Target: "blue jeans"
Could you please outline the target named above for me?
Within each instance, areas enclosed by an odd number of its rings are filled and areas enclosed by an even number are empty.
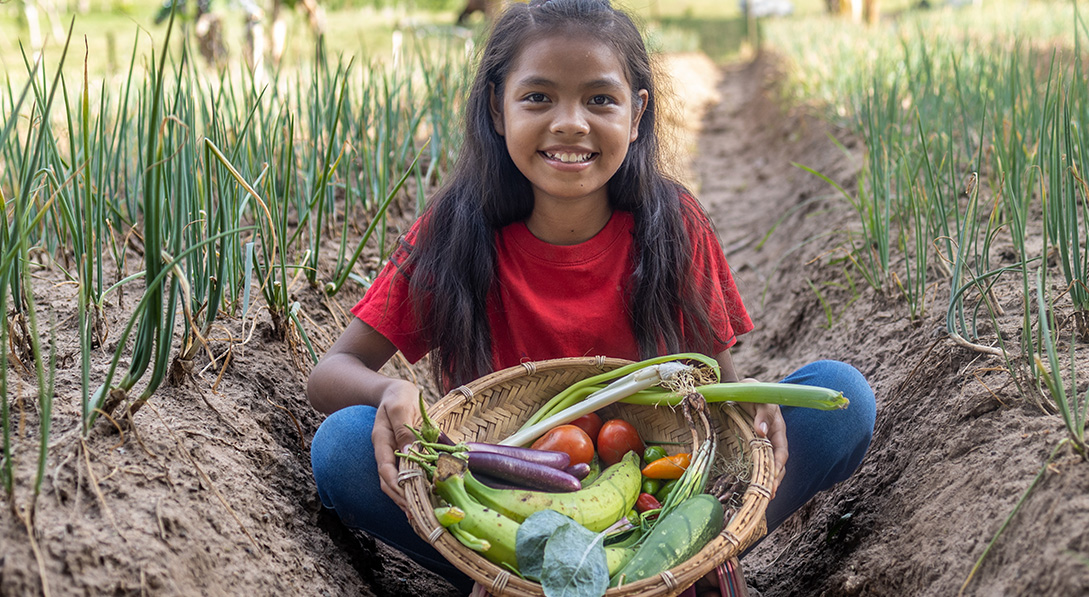
[[[875,395],[865,379],[854,367],[837,361],[818,361],[803,367],[781,381],[824,387],[841,391],[851,401],[847,410],[831,411],[786,407],[782,408],[787,430],[789,455],[785,476],[767,510],[767,524],[769,533],[817,493],[847,478],[857,469],[868,447],[875,423]],[[370,437],[377,409],[367,406],[352,406],[333,413],[321,424],[311,443],[312,468],[321,501],[326,507],[334,509],[347,526],[363,530],[405,553],[418,563],[468,591],[471,581],[414,532],[405,515],[381,490]]]

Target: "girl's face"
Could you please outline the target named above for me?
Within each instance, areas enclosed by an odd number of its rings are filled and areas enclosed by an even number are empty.
[[[503,87],[501,98],[492,92],[491,109],[495,131],[505,139],[507,149],[516,166],[529,180],[534,190],[535,205],[547,200],[567,202],[584,199],[607,201],[607,184],[623,162],[630,144],[638,137],[638,123],[647,102],[648,92],[641,89],[634,95],[621,62],[612,48],[589,35],[577,36],[555,34],[529,41],[517,55]]]

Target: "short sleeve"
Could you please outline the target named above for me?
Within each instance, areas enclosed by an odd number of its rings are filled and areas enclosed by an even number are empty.
[[[351,310],[352,314],[369,325],[395,345],[410,363],[417,363],[429,350],[428,343],[412,304],[409,292],[410,288],[408,276],[401,266],[407,256],[408,252],[403,243],[393,254],[363,297]],[[414,242],[419,223],[418,219],[405,236],[405,244]]]
[[[697,283],[696,287],[707,302],[708,318],[712,327],[714,355],[733,346],[739,336],[752,330],[754,326],[741,298],[726,258],[710,221],[696,200],[690,196],[682,195],[686,224],[693,247],[692,275],[696,277]]]

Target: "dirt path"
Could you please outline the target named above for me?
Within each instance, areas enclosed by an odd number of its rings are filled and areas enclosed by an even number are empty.
[[[854,212],[825,183],[790,163],[804,164],[853,190],[861,163],[861,145],[843,130],[836,130],[798,109],[782,111],[775,99],[777,62],[767,55],[754,62],[726,67],[718,90],[722,99],[706,116],[694,168],[702,184],[698,195],[716,221],[729,260],[757,327],[733,352],[741,374],[769,380],[780,378],[804,363],[821,358],[841,359],[858,367],[876,389],[879,419],[870,451],[854,477],[816,498],[751,553],[743,562],[750,581],[768,597],[791,595],[956,595],[980,554],[1065,433],[1061,420],[1020,395],[1000,360],[955,346],[944,334],[945,287],[935,285],[929,314],[912,323],[900,301],[866,287],[856,274],[850,288],[842,232],[855,226]],[[1084,462],[1062,450],[965,591],[969,595],[1085,595],[1089,589],[1089,531],[1089,473]],[[1018,313],[1019,290],[998,287],[998,299],[1010,313]],[[1020,323],[1015,317],[998,321],[1003,335],[1015,345]],[[846,146],[849,156],[833,144],[830,135]]]

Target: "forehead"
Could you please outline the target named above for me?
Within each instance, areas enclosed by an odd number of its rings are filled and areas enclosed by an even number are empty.
[[[507,84],[516,84],[521,81],[534,79],[560,83],[574,83],[604,80],[613,80],[627,87],[631,87],[625,68],[615,47],[588,34],[576,34],[572,32],[561,32],[534,37],[523,44],[515,56],[507,77]]]

